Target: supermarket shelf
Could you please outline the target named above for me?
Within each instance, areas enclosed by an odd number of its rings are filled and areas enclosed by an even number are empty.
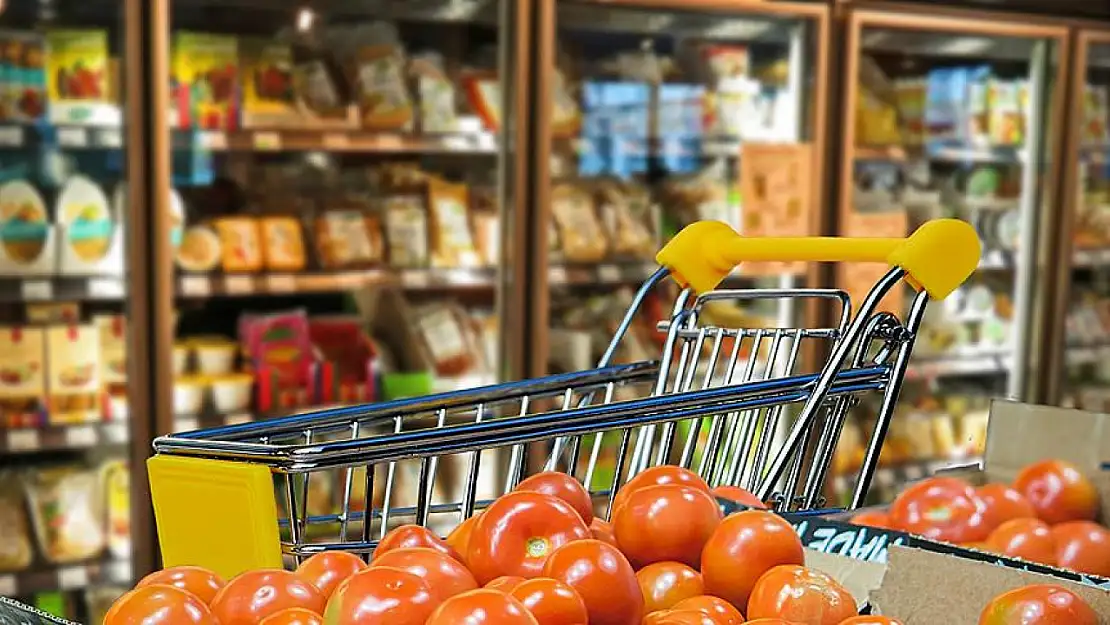
[[[230,131],[182,130],[173,132],[174,148],[178,150],[201,150],[214,152],[237,151],[278,152],[314,151],[394,154],[417,153],[421,154],[434,153],[466,155],[495,155],[498,151],[498,138],[492,133],[483,131],[428,135],[350,130],[283,129],[279,130],[250,130]]]
[[[106,301],[122,300],[125,293],[125,280],[119,276],[28,276],[18,277],[10,276],[0,277],[0,301],[7,302],[52,301]]]
[[[42,592],[65,590],[75,590],[104,585],[120,585],[129,586],[133,581],[132,569],[130,561],[111,558],[101,558],[85,562],[54,566],[48,566],[10,574],[0,574],[0,596],[13,597],[26,596]]]
[[[607,151],[619,151],[624,157],[642,157],[653,156],[678,158],[687,157],[728,158],[741,156],[743,139],[733,136],[716,136],[690,135],[688,136],[656,137],[619,137],[600,139],[581,137],[570,139],[559,139],[555,141],[555,150],[561,152],[572,152],[578,155],[584,155]]]
[[[1079,249],[1074,251],[1072,259],[1072,266],[1078,268],[1110,266],[1110,248],[1093,248],[1089,249]]]
[[[1073,344],[1068,346],[1065,350],[1065,362],[1067,366],[1078,366],[1105,361],[1110,355],[1110,341],[1098,341],[1082,344]]]
[[[0,429],[0,454],[24,454],[57,451],[79,450],[108,445],[119,445],[129,441],[130,433],[126,423],[122,422],[39,427],[33,428],[16,428]]]
[[[955,143],[938,142],[923,146],[860,146],[855,149],[856,160],[867,161],[884,161],[899,162],[917,159],[945,162],[1000,163],[1021,163],[1027,160],[1021,146],[972,146]]]
[[[987,376],[1005,374],[1009,369],[1008,365],[1009,353],[983,353],[931,358],[927,356],[912,358],[906,375],[908,379],[928,379],[944,377]]]
[[[177,292],[179,296],[187,298],[219,296],[281,295],[293,293],[336,292],[347,291],[377,284],[395,284],[408,290],[428,290],[474,288],[493,288],[496,283],[494,269],[422,269],[408,270],[374,269],[334,272],[250,274],[196,274],[179,276]]]
[[[53,144],[66,149],[120,149],[123,145],[123,129],[119,127],[53,126],[41,125],[0,125],[0,149],[18,149]]]

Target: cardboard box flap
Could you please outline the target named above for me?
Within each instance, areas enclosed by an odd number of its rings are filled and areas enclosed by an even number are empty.
[[[1100,414],[1071,409],[1031,405],[1005,400],[993,400],[991,407],[984,461],[984,467],[996,475],[1013,477],[1024,466],[1038,460],[1057,458],[1069,461],[1092,473],[1100,471],[1102,463],[1110,460],[1110,415]]]
[[[881,562],[865,561],[845,556],[805,549],[806,566],[826,574],[840,582],[852,595],[858,607],[862,607],[868,602],[871,592],[878,588],[883,578],[885,567]]]
[[[981,611],[993,598],[1002,593],[1028,584],[1051,584],[1067,588],[1086,600],[1100,617],[1099,625],[1110,625],[1110,590],[1060,579],[1046,575],[980,562],[975,562],[950,555],[897,546],[889,548],[886,572],[881,583],[870,595],[870,602],[876,613],[900,619],[907,625],[936,625],[942,621],[946,625],[977,625]]]

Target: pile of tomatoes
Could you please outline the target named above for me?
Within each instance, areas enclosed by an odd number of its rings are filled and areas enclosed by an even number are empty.
[[[1011,484],[994,483],[976,488],[964,480],[953,477],[931,477],[916,483],[900,494],[886,512],[868,511],[855,516],[853,523],[906,531],[935,540],[953,543],[1042,564],[1064,568],[1087,574],[1110,577],[1110,530],[1095,522],[1100,509],[1098,490],[1075,465],[1059,460],[1046,460],[1026,466]]]
[[[200,567],[178,567],[153,573],[113,606],[104,625],[364,625],[739,625],[896,625],[900,621],[878,616],[858,616],[854,599],[839,582],[820,572],[804,568],[804,548],[791,525],[773,512],[753,508],[724,518],[715,495],[762,507],[752,494],[731,487],[711,490],[697,474],[672,466],[650,468],[632,478],[615,496],[610,523],[595,517],[591,497],[574,478],[554,471],[533,476],[458,527],[444,540],[421,526],[398,526],[383,538],[369,563],[350,553],[334,551],[315,554],[293,571],[263,570],[244,572],[226,583]],[[984,625],[1032,624],[1017,619],[1024,604],[1037,598],[1029,593],[986,608]],[[1064,589],[1050,588],[1053,605],[1068,605],[1069,625],[1095,625],[1094,616],[1086,620],[1082,601]]]

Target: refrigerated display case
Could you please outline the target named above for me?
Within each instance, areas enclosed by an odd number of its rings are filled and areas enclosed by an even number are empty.
[[[843,154],[840,165],[838,233],[843,235],[902,236],[926,218],[955,217],[974,223],[983,243],[983,261],[972,279],[941,306],[932,307],[917,342],[900,409],[883,452],[886,467],[876,481],[893,487],[946,464],[972,462],[981,454],[988,401],[993,396],[1032,399],[1046,363],[1042,349],[1053,284],[1043,251],[1050,245],[1066,81],[1068,30],[1064,27],[1044,26],[986,13],[925,14],[858,9],[847,12]],[[863,285],[884,271],[882,266],[839,265],[836,282],[856,297]],[[850,443],[841,447],[845,469],[858,462],[861,452]],[[899,311],[909,299],[892,297],[884,304]],[[872,425],[861,417],[855,427],[865,435]]]

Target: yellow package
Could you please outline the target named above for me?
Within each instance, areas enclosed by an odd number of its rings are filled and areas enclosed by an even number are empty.
[[[209,129],[234,129],[238,123],[238,109],[236,102],[239,91],[239,60],[237,39],[233,36],[199,33],[179,32],[174,35],[171,67],[174,90],[173,99],[175,103],[187,102],[187,107],[179,107],[176,126]]]
[[[305,268],[306,261],[305,246],[301,226],[297,219],[290,217],[267,217],[262,219],[260,224],[265,265],[268,269],[278,271],[299,271]]]
[[[229,272],[256,272],[262,270],[263,260],[263,254],[258,221],[253,218],[243,217],[230,217],[217,220],[215,224],[220,241],[223,270]]]
[[[58,30],[48,32],[46,36],[47,52],[47,90],[51,120],[60,123],[95,123],[101,106],[109,103],[108,77],[109,51],[106,31],[96,30]]]
[[[102,365],[99,330],[94,326],[73,324],[48,328],[46,332],[47,382],[50,421],[55,424],[89,423],[101,420]]]

